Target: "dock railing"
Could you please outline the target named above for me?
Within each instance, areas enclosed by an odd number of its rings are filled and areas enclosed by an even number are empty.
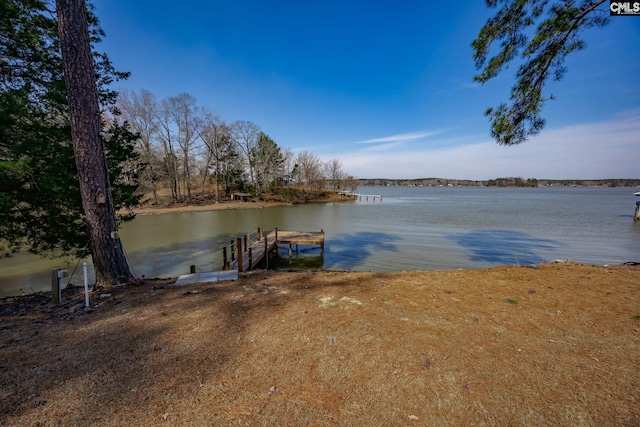
[[[221,250],[215,252],[212,262],[214,269],[229,270],[237,270],[241,272],[253,270],[260,262],[265,261],[265,267],[268,268],[269,258],[268,254],[280,245],[289,245],[289,256],[292,257],[292,246],[296,245],[296,253],[299,245],[319,245],[321,257],[324,255],[324,231],[316,232],[280,231],[276,228],[266,234],[261,226],[256,232],[249,231],[244,235],[230,240],[229,244],[224,246]],[[190,273],[196,273],[196,265],[190,265]]]

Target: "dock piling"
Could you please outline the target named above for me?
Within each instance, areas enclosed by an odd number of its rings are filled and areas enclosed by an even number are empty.
[[[238,262],[237,263],[239,272],[243,272],[242,245],[242,238],[237,238],[237,246],[238,250],[237,257]]]
[[[227,248],[226,246],[222,248],[223,256],[223,270],[228,270],[229,265],[227,255]]]
[[[236,269],[240,272],[252,270],[255,265],[260,263],[264,257],[267,269],[269,266],[269,254],[273,251],[277,252],[279,245],[289,245],[289,257],[291,262],[293,255],[293,245],[296,245],[296,255],[300,252],[299,245],[319,245],[320,251],[320,255],[324,257],[324,229],[320,232],[284,231],[279,231],[276,227],[271,233],[265,233],[262,228],[258,228],[257,238],[254,242],[252,235],[249,233],[232,241],[230,246],[231,250],[231,258],[230,263],[227,259],[228,250],[223,247],[223,260],[225,269]],[[243,246],[243,239],[245,242]]]

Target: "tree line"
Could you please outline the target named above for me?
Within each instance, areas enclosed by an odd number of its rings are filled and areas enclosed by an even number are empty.
[[[504,177],[486,180],[469,180],[437,178],[395,179],[378,178],[370,179],[358,179],[360,186],[414,186],[437,187],[457,186],[480,187],[533,187],[566,186],[603,187],[626,187],[631,188],[640,187],[640,179],[623,179],[619,178],[613,179],[590,180],[566,179],[545,179],[513,177]]]
[[[282,193],[283,188],[295,185],[313,189],[329,188],[340,189],[355,183],[355,179],[344,172],[339,159],[334,159],[324,162],[316,155],[306,150],[296,154],[290,149],[281,147],[255,123],[245,120],[229,122],[206,107],[199,106],[194,96],[184,93],[158,100],[152,92],[143,89],[139,91],[123,91],[119,94],[117,105],[120,115],[115,119],[138,135],[137,147],[141,162],[146,166],[139,171],[139,181],[142,192],[148,193],[156,205],[160,202],[159,189],[170,189],[171,203],[192,203],[196,197],[206,198],[207,187],[216,201],[229,197],[232,192],[243,192],[259,198],[267,195]]]

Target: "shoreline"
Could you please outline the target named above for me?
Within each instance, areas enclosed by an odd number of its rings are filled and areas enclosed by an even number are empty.
[[[282,206],[292,206],[296,204],[303,204],[326,203],[345,202],[354,201],[352,197],[338,195],[337,193],[329,193],[323,197],[316,199],[307,200],[301,203],[295,203],[284,201],[265,201],[261,200],[241,201],[232,201],[226,200],[218,202],[214,201],[196,204],[159,205],[155,206],[147,204],[133,208],[131,211],[136,215],[156,215],[178,213],[215,211],[226,210],[249,209],[258,209]]]
[[[245,209],[259,209],[271,207],[291,205],[290,203],[280,202],[270,202],[258,201],[252,202],[230,201],[215,203],[168,206],[144,206],[133,208],[132,212],[137,215],[157,215],[177,213],[199,212]]]

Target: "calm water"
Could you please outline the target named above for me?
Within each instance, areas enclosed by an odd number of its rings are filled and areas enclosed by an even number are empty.
[[[383,195],[383,201],[362,201],[226,211],[141,216],[121,229],[121,236],[136,276],[171,277],[186,273],[192,263],[201,271],[218,268],[221,258],[220,248],[232,239],[261,226],[266,229],[318,231],[323,228],[326,233],[325,257],[320,259],[318,248],[304,249],[294,262],[293,267],[304,265],[316,268],[367,271],[385,271],[475,268],[504,264],[525,265],[569,258],[585,263],[612,264],[640,260],[640,224],[632,222],[636,198],[631,194],[638,189],[544,188],[518,189],[399,187],[362,187],[358,193]],[[50,288],[51,268],[74,268],[78,260],[49,260],[22,254],[11,259],[0,260],[0,296]],[[70,283],[82,285],[82,265]],[[279,264],[289,268],[289,263],[285,260]]]

